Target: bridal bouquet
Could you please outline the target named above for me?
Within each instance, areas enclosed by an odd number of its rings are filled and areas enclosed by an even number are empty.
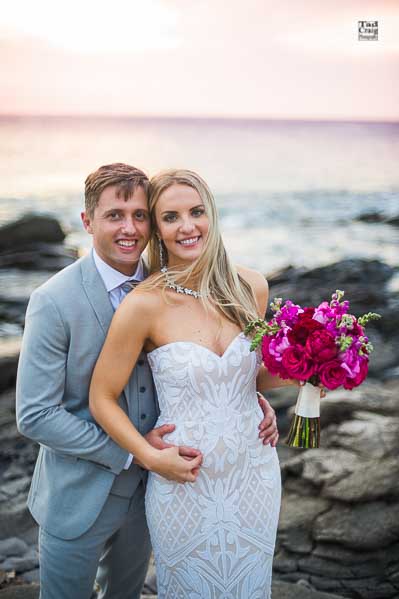
[[[373,348],[365,333],[364,327],[370,320],[381,318],[379,314],[369,313],[357,318],[348,312],[350,302],[342,300],[345,292],[338,290],[333,294],[330,302],[324,301],[319,306],[302,308],[288,299],[282,306],[282,299],[277,297],[271,305],[274,316],[269,322],[260,319],[250,322],[244,332],[253,336],[251,350],[261,346],[263,362],[270,373],[284,379],[297,379],[301,385],[287,442],[289,446],[305,448],[319,447],[320,437],[320,386],[332,390],[342,386],[346,389],[352,389],[362,383],[367,376],[369,355]]]

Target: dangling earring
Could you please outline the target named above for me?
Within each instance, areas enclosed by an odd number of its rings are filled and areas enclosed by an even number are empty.
[[[161,271],[166,265],[165,254],[162,241],[160,237],[158,237],[159,251],[160,267]]]

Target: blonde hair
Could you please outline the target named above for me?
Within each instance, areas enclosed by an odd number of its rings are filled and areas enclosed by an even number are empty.
[[[216,308],[230,321],[237,324],[242,330],[249,321],[258,317],[255,297],[251,287],[240,275],[230,261],[225,249],[219,228],[217,211],[214,198],[207,184],[198,174],[188,170],[179,169],[164,171],[151,178],[149,190],[149,209],[152,221],[152,231],[148,247],[148,256],[150,273],[156,273],[161,269],[159,250],[159,242],[155,217],[155,208],[162,193],[175,184],[186,185],[197,191],[204,205],[209,221],[208,233],[201,255],[191,264],[182,270],[169,271],[177,283],[184,286],[188,280],[197,280],[197,288],[201,294],[201,300],[206,309]],[[165,287],[165,280],[162,274],[150,278],[148,282],[149,287]],[[162,242],[164,253],[167,259],[167,250]]]

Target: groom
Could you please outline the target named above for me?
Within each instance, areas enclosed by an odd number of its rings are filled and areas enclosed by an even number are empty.
[[[17,421],[20,432],[41,444],[27,505],[40,526],[39,536],[41,599],[90,599],[95,578],[99,586],[101,599],[139,599],[150,555],[150,544],[144,509],[144,493],[147,473],[136,464],[133,457],[113,442],[93,420],[88,407],[88,393],[91,376],[114,312],[131,287],[147,275],[141,256],[151,234],[147,201],[148,179],[142,171],[128,165],[116,163],[102,167],[87,177],[85,189],[85,211],[82,215],[83,226],[93,237],[93,251],[53,277],[33,293],[29,303],[17,379]],[[159,450],[167,446],[162,437],[174,429],[172,424],[153,429],[157,414],[155,394],[146,356],[142,353],[119,402],[136,427]],[[265,417],[260,426],[264,441],[275,439],[277,434],[273,410],[263,402]],[[179,467],[188,472],[201,461],[200,451],[190,448],[180,448]]]

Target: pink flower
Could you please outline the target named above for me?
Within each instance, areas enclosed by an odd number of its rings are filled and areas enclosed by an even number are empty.
[[[328,302],[326,301],[320,304],[316,309],[313,316],[313,319],[321,323],[322,324],[326,323],[332,316],[332,311]]]
[[[275,352],[272,353],[270,350],[270,346],[274,339],[268,336],[264,336],[262,340],[261,351],[262,349],[262,356],[264,364],[269,371],[273,375],[277,375],[280,373],[281,365],[281,361],[278,361],[275,356]]]
[[[318,373],[322,384],[327,388],[331,390],[335,389],[344,384],[346,380],[347,374],[343,367],[338,359],[334,359],[322,364],[319,368]]]
[[[360,371],[360,361],[361,359],[356,348],[353,345],[345,351],[339,354],[339,358],[341,361],[342,368],[345,369],[349,378],[354,378]]]
[[[285,350],[282,359],[282,364],[286,370],[290,378],[294,378],[300,380],[306,380],[314,374],[315,370],[315,366],[312,359],[307,354],[302,345],[291,346]]]
[[[320,330],[316,330],[311,333],[307,339],[305,348],[308,354],[318,363],[325,362],[333,359],[337,355],[338,351],[334,336],[326,330],[322,329]]]
[[[364,357],[362,358],[359,364],[359,371],[354,378],[347,378],[344,384],[344,389],[352,389],[357,386],[361,384],[365,379],[368,373],[368,359]]]
[[[282,329],[273,336],[270,340],[268,347],[269,352],[277,361],[281,361],[284,350],[289,347],[289,343],[286,334],[286,329]]]

